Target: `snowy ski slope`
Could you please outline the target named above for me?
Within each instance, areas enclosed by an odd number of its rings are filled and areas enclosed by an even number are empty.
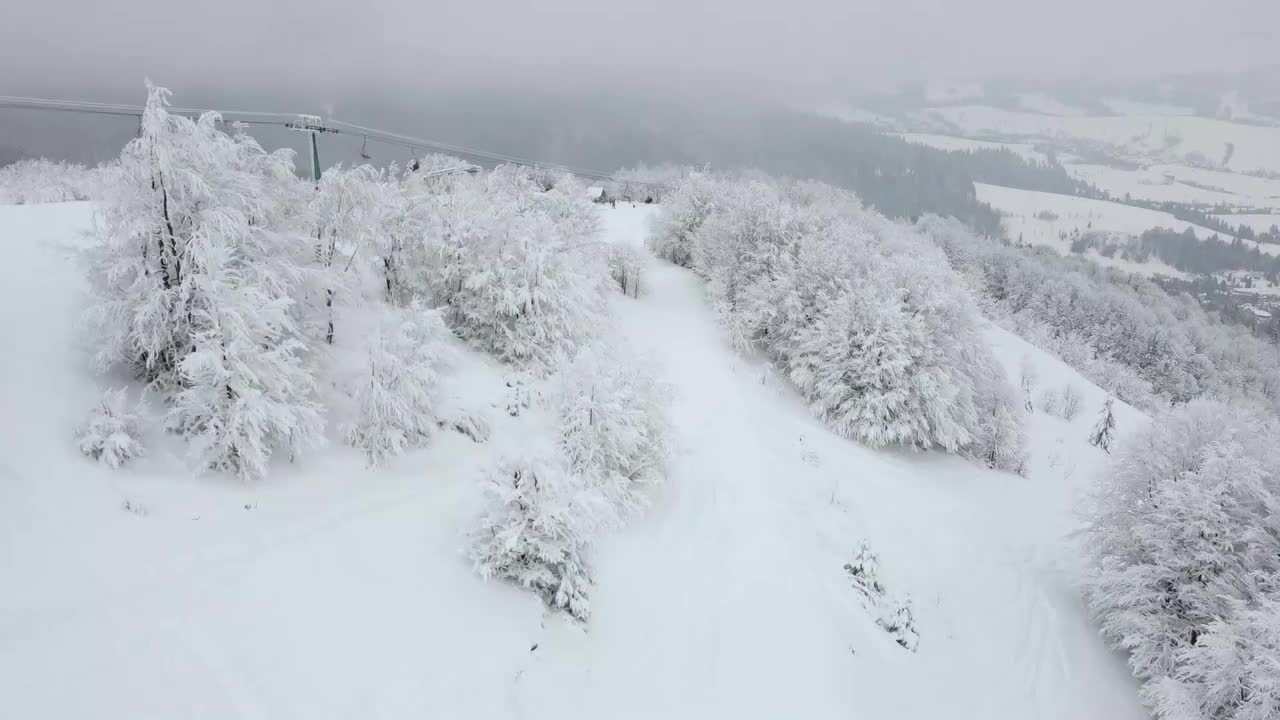
[[[91,376],[77,326],[84,286],[74,256],[93,212],[87,203],[61,205],[0,207],[0,235],[8,252],[0,271],[0,318],[6,333],[0,368],[0,717],[27,718],[782,718],[1127,720],[1145,717],[1122,659],[1104,649],[1073,588],[1072,507],[1106,457],[1084,440],[1105,395],[1061,363],[993,326],[988,336],[1015,380],[1021,356],[1030,354],[1044,386],[1076,383],[1084,392],[1084,411],[1071,424],[1039,413],[1029,419],[1033,460],[1029,479],[989,471],[950,456],[869,450],[829,434],[760,359],[735,355],[720,334],[694,274],[650,259],[639,299],[614,298],[622,333],[654,358],[674,390],[675,459],[648,515],[595,548],[593,616],[586,631],[544,611],[535,596],[473,574],[461,538],[477,510],[476,469],[496,454],[521,445],[521,425],[494,408],[494,440],[483,446],[451,434],[377,472],[367,471],[358,453],[335,444],[251,486],[217,475],[192,478],[183,470],[176,446],[152,435],[150,456],[135,468],[112,473],[87,461],[75,451],[71,430],[106,387],[126,380]],[[881,555],[883,579],[893,594],[912,598],[921,639],[914,655],[898,647],[859,604],[841,568],[864,539]],[[502,401],[502,369],[474,353],[449,381],[458,403],[487,408]],[[609,242],[641,244],[651,208],[602,209]],[[1146,421],[1138,412],[1118,405],[1121,436]]]

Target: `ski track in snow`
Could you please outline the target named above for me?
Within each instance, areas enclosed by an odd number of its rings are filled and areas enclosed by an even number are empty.
[[[595,547],[591,623],[585,628],[544,612],[531,594],[474,576],[461,549],[475,508],[474,471],[487,457],[520,441],[500,412],[488,447],[449,434],[382,473],[368,473],[350,451],[336,447],[251,487],[208,477],[189,479],[163,447],[138,470],[112,474],[80,459],[69,441],[70,430],[107,382],[86,376],[81,355],[67,352],[80,306],[78,276],[58,242],[88,219],[84,204],[0,210],[0,229],[14,248],[0,290],[13,349],[0,354],[0,383],[7,409],[0,416],[0,587],[18,590],[0,597],[0,717],[238,717],[781,718],[1115,719],[1145,718],[1122,662],[1103,648],[1066,578],[1067,482],[1052,464],[1025,480],[933,454],[869,450],[828,433],[767,363],[729,349],[693,273],[649,258],[640,299],[614,298],[619,329],[639,352],[650,355],[673,390],[676,456],[649,512]],[[864,538],[879,553],[890,596],[912,598],[921,637],[917,654],[899,648],[861,605],[842,568]],[[609,240],[641,245],[651,208],[603,211]],[[1032,431],[1033,453],[1048,453],[1056,433],[1074,443],[1068,452],[1088,454],[1082,431],[1039,416]],[[35,288],[64,288],[38,313],[19,314]],[[997,334],[1007,366],[1029,350],[1014,337]],[[149,511],[141,517],[119,510],[122,499],[135,500]],[[1045,358],[1042,372],[1069,374]],[[1101,392],[1088,385],[1087,409]],[[49,224],[35,242],[21,239]]]

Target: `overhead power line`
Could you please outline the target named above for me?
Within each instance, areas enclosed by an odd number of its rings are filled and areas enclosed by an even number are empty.
[[[280,113],[234,110],[213,110],[169,107],[167,111],[174,114],[197,117],[207,112],[216,112],[227,122],[278,126],[293,129],[310,129],[314,132],[341,134],[422,151],[440,152],[475,161],[516,165],[549,172],[565,172],[588,179],[659,188],[660,184],[623,179],[609,173],[513,156],[390,132],[333,119],[297,113]],[[141,117],[144,111],[142,106],[84,101],[7,96],[0,96],[0,108],[53,111],[118,116]]]

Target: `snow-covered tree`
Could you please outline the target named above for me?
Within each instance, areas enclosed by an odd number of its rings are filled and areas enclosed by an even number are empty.
[[[850,579],[853,589],[858,592],[862,603],[875,617],[876,623],[906,650],[915,651],[919,641],[910,600],[899,602],[891,598],[879,577],[879,557],[863,542],[852,561],[845,564],[844,569]]]
[[[1083,396],[1078,386],[1069,382],[1063,388],[1061,392],[1061,400],[1058,411],[1061,418],[1068,421],[1073,420],[1079,413],[1083,400]]]
[[[415,302],[407,311],[387,307],[381,324],[367,340],[367,364],[356,387],[355,396],[359,409],[357,418],[343,429],[346,441],[366,454],[369,465],[378,465],[410,448],[423,444],[429,439],[437,424],[438,389],[441,369],[448,361],[451,352],[446,340],[451,335],[436,310],[426,310]],[[482,432],[480,426],[471,423],[463,425],[477,436]]]
[[[974,307],[942,253],[909,228],[869,212],[849,193],[817,183],[781,183],[757,176],[710,178],[698,174],[673,192],[655,231],[664,248],[687,252],[693,268],[706,279],[709,298],[732,344],[742,349],[762,349],[799,388],[814,412],[836,432],[874,446],[897,444],[990,456],[994,447],[1007,447],[1011,453],[997,452],[997,464],[1017,467],[1020,417],[1004,406],[1006,378],[991,374]],[[986,414],[979,420],[979,385]]]
[[[430,289],[435,304],[445,307],[445,319],[462,338],[505,361],[541,367],[553,367],[559,354],[569,356],[602,324],[609,272],[594,236],[580,234],[591,231],[592,222],[574,215],[582,208],[573,201],[537,190],[528,178],[507,167],[469,181],[458,181],[453,192],[436,200],[426,232],[431,266]]]
[[[1032,394],[1039,378],[1038,371],[1030,355],[1024,353],[1020,361],[1020,386],[1022,390],[1024,398],[1024,407],[1029,412],[1034,412],[1034,404],[1032,398]]]
[[[1040,394],[1038,400],[1038,405],[1041,411],[1052,416],[1058,416],[1060,412],[1062,399],[1059,390],[1053,387],[1046,387]]]
[[[682,178],[668,190],[664,199],[664,211],[656,220],[648,241],[651,250],[659,257],[681,266],[690,267],[693,263],[694,235],[711,213],[716,201],[717,186],[713,179],[706,173],[694,172]]]
[[[548,607],[563,610],[581,621],[589,617],[590,570],[584,557],[598,519],[607,511],[594,502],[594,495],[586,490],[583,481],[569,472],[562,458],[555,453],[546,453],[515,460],[507,460],[494,467],[485,478],[485,490],[488,504],[473,535],[471,553],[477,570],[485,578],[497,576],[536,591]]]
[[[843,567],[849,576],[854,587],[867,601],[876,602],[885,595],[886,591],[879,579],[879,558],[865,541],[860,546],[853,559]]]
[[[986,463],[988,467],[1025,475],[1028,458],[1023,412],[1019,408],[1018,398],[995,358],[983,348],[978,353],[970,365],[970,374],[974,380],[977,423],[973,441],[963,452],[969,456]]]
[[[119,176],[98,228],[99,245],[92,257],[91,278],[96,298],[89,320],[102,332],[99,364],[127,363],[171,403],[166,422],[192,442],[192,456],[201,466],[232,469],[244,476],[260,476],[274,447],[286,447],[292,452],[319,442],[324,421],[313,397],[315,384],[303,341],[295,298],[303,276],[298,264],[305,246],[293,232],[299,221],[304,188],[296,179],[289,151],[267,153],[246,134],[227,135],[219,129],[219,116],[209,112],[196,121],[167,113],[168,91],[152,87],[138,135],[122,152]]]
[[[583,478],[589,486],[602,494],[619,520],[647,505],[646,487],[660,481],[669,450],[668,390],[652,376],[645,359],[638,359],[632,351],[603,342],[598,342],[580,353],[562,372],[554,399],[560,435],[559,445],[567,460],[569,471]]]
[[[633,297],[639,296],[644,254],[637,248],[629,245],[615,244],[609,247],[608,263],[610,275],[624,296]]]
[[[905,296],[897,291],[885,296],[868,287],[844,293],[821,314],[812,326],[797,334],[790,375],[815,411],[834,431],[876,447],[892,444],[939,446],[954,452],[971,443],[976,420],[971,400],[966,407],[955,399],[963,389],[950,382],[943,369],[922,363],[927,342],[924,322],[904,311]]]
[[[190,283],[198,288],[198,300],[190,305],[191,349],[179,362],[180,388],[174,395],[168,417],[169,426],[192,442],[191,455],[203,467],[233,471],[246,478],[260,478],[266,474],[266,463],[275,447],[287,447],[291,453],[320,443],[324,424],[322,409],[314,399],[317,384],[306,360],[306,347],[290,314],[292,299],[275,293],[290,286],[292,266],[279,262],[279,250],[271,247],[274,242],[293,242],[266,232],[254,232],[246,225],[234,227],[235,237],[220,238],[212,233],[195,237],[187,248],[191,268]]]
[[[1115,423],[1113,408],[1113,399],[1108,396],[1099,414],[1099,418],[1090,434],[1089,439],[1090,444],[1100,448],[1109,453],[1114,439]]]
[[[136,407],[129,406],[125,387],[107,391],[100,402],[91,412],[85,423],[77,430],[77,440],[82,453],[114,469],[145,453],[145,449],[140,439],[139,414],[141,403]]]
[[[387,205],[390,201],[382,174],[367,164],[345,169],[338,165],[325,171],[316,185],[308,209],[313,226],[311,233],[315,239],[316,289],[319,297],[321,333],[327,343],[332,344],[334,339],[334,301],[346,294],[354,281],[350,272],[356,256],[362,250],[368,258],[380,247],[390,245],[391,241],[385,237]],[[392,283],[389,274],[386,283]]]
[[[25,159],[0,167],[0,204],[26,204],[64,202],[99,198],[113,170],[111,166],[88,168],[80,164],[56,162],[45,159]]]
[[[1126,650],[1132,670],[1143,683],[1143,699],[1165,717],[1253,718],[1274,706],[1276,669],[1280,656],[1276,647],[1275,608],[1280,599],[1280,491],[1280,450],[1275,443],[1277,419],[1246,406],[1195,400],[1160,419],[1125,445],[1109,477],[1094,500],[1086,548],[1095,566],[1086,584],[1089,604],[1110,643]]]
[[[1159,681],[1155,708],[1165,718],[1230,718],[1234,720],[1265,720],[1280,716],[1280,600],[1264,599],[1251,606],[1238,600],[1230,600],[1232,615],[1212,621],[1194,645],[1179,652],[1180,665],[1174,677]]]

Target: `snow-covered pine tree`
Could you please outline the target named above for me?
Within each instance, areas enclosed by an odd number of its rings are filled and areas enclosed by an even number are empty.
[[[378,465],[408,449],[427,442],[437,423],[437,399],[440,371],[451,355],[447,340],[451,335],[436,310],[428,310],[414,302],[407,311],[388,307],[380,325],[367,342],[367,365],[356,388],[355,395],[359,409],[357,418],[342,429],[346,441],[365,453],[370,465]]]
[[[126,387],[107,391],[100,402],[91,412],[85,423],[77,432],[77,440],[82,453],[114,469],[119,468],[132,459],[146,454],[140,439],[139,412],[141,404],[132,408],[128,405]]]
[[[1089,437],[1089,443],[1109,453],[1113,441],[1116,424],[1115,423],[1113,408],[1113,399],[1109,396],[1105,401],[1103,409],[1099,412],[1099,418]]]
[[[864,541],[860,546],[853,559],[845,565],[844,569],[849,576],[855,589],[862,595],[865,600],[878,604],[884,596],[886,591],[879,579],[879,558]]]
[[[584,557],[590,539],[605,509],[583,482],[568,472],[561,457],[554,453],[542,453],[521,459],[503,461],[489,472],[485,485],[488,505],[472,538],[471,554],[477,570],[485,578],[496,576],[536,591],[549,608],[564,610],[575,618],[585,621],[589,616],[590,571]]]
[[[312,398],[315,386],[298,326],[293,298],[302,274],[297,265],[298,237],[289,233],[296,225],[301,191],[288,150],[268,154],[243,132],[232,137],[218,129],[219,117],[209,112],[196,121],[167,113],[168,91],[151,86],[139,136],[122,152],[120,177],[99,229],[101,243],[93,259],[91,277],[97,300],[90,319],[105,335],[98,359],[104,365],[124,360],[171,401],[167,424],[192,441],[192,454],[201,466],[232,469],[244,476],[261,476],[274,446],[286,446],[292,451],[320,442],[323,424],[320,408]]]
[[[914,651],[918,647],[919,638],[910,601],[898,602],[889,597],[886,589],[879,579],[879,558],[864,541],[851,562],[845,564],[844,568],[865,607],[874,614],[876,623],[894,638],[897,643],[907,650]]]

